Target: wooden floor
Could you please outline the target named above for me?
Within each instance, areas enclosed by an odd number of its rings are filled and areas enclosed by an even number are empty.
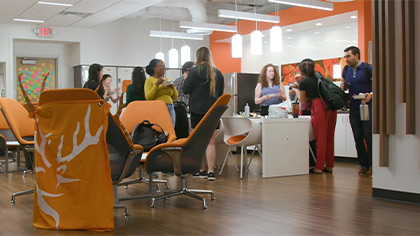
[[[188,179],[191,187],[212,189],[216,195],[216,200],[211,202],[208,196],[208,210],[203,210],[199,201],[181,196],[158,202],[155,208],[150,208],[150,199],[123,201],[129,208],[131,215],[128,220],[124,219],[123,210],[114,210],[115,230],[111,232],[100,233],[85,231],[62,231],[33,229],[32,224],[32,215],[33,195],[19,196],[15,205],[10,204],[11,193],[31,188],[33,184],[33,175],[22,180],[21,173],[0,174],[0,235],[420,235],[420,206],[371,198],[371,177],[357,175],[357,163],[337,160],[333,174],[309,175],[265,179],[261,178],[261,160],[258,158],[253,161],[250,174],[241,181],[233,165],[225,169],[223,175],[214,182],[204,180]],[[119,196],[126,196],[146,193],[147,184],[136,184],[127,189],[119,187]]]

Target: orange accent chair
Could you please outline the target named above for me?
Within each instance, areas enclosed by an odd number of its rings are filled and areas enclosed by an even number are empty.
[[[162,127],[163,130],[167,132],[167,143],[173,142],[176,138],[176,134],[174,129],[173,124],[166,105],[163,101],[154,100],[152,101],[134,101],[129,103],[128,105],[123,111],[120,117],[121,121],[130,133],[133,133],[135,126],[145,120],[147,120],[151,123],[155,123]],[[127,189],[129,184],[145,182],[148,183],[148,179],[145,178],[143,169],[145,161],[143,158],[139,164],[139,178],[135,180],[120,183],[120,185],[125,185]],[[120,198],[121,202],[123,200],[139,199],[142,198],[151,197],[150,192],[149,195],[135,196]],[[157,183],[165,183],[168,189],[167,181],[165,180],[155,179],[154,182]],[[157,186],[158,190],[159,192],[159,186]]]
[[[224,94],[216,101],[192,132],[188,138],[179,139],[171,143],[166,143],[158,145],[150,150],[146,158],[145,168],[150,177],[149,188],[152,183],[153,179],[152,173],[156,171],[169,172],[173,172],[177,176],[181,178],[181,187],[179,191],[170,193],[166,192],[162,195],[155,197],[152,191],[152,200],[151,207],[155,207],[155,201],[161,199],[167,199],[167,198],[179,195],[185,195],[202,201],[204,210],[207,208],[206,199],[196,194],[210,194],[212,200],[215,200],[214,193],[210,190],[187,189],[186,175],[189,174],[197,173],[202,166],[206,149],[221,117],[227,108],[232,94]]]
[[[118,184],[124,179],[132,175],[135,171],[141,158],[143,151],[143,146],[133,144],[131,137],[119,119],[119,114],[113,116],[108,110],[107,114],[108,118],[108,124],[106,136],[107,147],[111,171],[111,177],[113,186],[114,200],[114,208],[124,208],[126,218],[130,215],[127,207],[119,204],[118,189]],[[96,100],[100,99],[100,98],[95,91],[88,89],[58,89],[54,90],[49,90],[42,93],[38,104],[43,105],[50,102],[68,102]]]
[[[20,150],[20,146],[12,132],[9,127],[2,113],[0,111],[0,138],[1,136],[0,143],[0,153],[4,153],[5,160],[4,161],[4,170],[3,167],[3,163],[0,163],[0,172],[9,172],[9,152],[13,151],[13,156],[17,155],[16,156],[17,163],[17,167],[16,171],[21,171],[20,167],[19,169],[20,163],[20,156],[19,154]],[[15,159],[15,157],[12,158]]]
[[[13,99],[7,98],[0,98],[0,107],[5,119],[24,154],[25,160],[25,165],[27,169],[33,171],[34,163],[34,142],[35,124],[34,120],[28,117],[29,113],[19,102]],[[14,204],[15,202],[15,197],[18,196],[27,194],[31,194],[35,191],[33,189],[15,193],[12,194],[11,203]]]

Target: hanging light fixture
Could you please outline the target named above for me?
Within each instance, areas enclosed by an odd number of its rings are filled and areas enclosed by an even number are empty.
[[[231,39],[232,59],[233,58],[242,58],[242,37],[241,35],[237,33],[238,34],[233,35]],[[237,1],[235,0],[235,11],[237,11]],[[235,19],[235,27],[237,27],[237,19]]]
[[[178,58],[178,50],[174,48],[173,48],[169,50],[169,68],[177,68],[179,67]]]
[[[231,44],[232,50],[232,58],[242,58],[242,36],[239,34],[234,34],[236,35],[233,35],[231,40],[232,46]]]
[[[281,52],[282,50],[282,29],[280,26],[276,25],[270,29],[270,51],[273,52]],[[275,5],[275,11],[277,15],[277,5]]]
[[[256,20],[256,30],[254,30],[251,34],[251,55],[261,55],[262,53],[262,32],[257,29],[258,25],[258,21]],[[256,9],[254,6],[255,16],[255,20],[256,18]]]
[[[160,48],[159,52],[156,53],[155,58],[158,59],[162,60],[163,61],[165,60],[165,56],[163,52],[162,51],[162,39],[161,37],[159,38],[160,44]],[[161,33],[161,18],[159,18],[159,29]]]
[[[156,53],[155,58],[158,59],[159,59],[163,61],[165,60],[165,56],[163,52],[160,51]]]
[[[181,47],[181,65],[182,65],[186,62],[191,60],[190,58],[191,52],[190,47],[187,45],[185,45]]]
[[[257,30],[254,30],[251,34],[251,55],[261,55],[262,53],[262,35],[261,31]]]

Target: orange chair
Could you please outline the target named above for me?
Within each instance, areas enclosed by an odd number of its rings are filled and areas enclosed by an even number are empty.
[[[150,150],[146,158],[145,168],[150,177],[149,188],[153,180],[153,175],[150,174],[155,171],[170,172],[174,172],[176,176],[180,177],[182,185],[179,191],[171,193],[166,193],[160,196],[154,197],[152,192],[152,200],[151,207],[155,207],[155,201],[161,199],[167,199],[167,198],[179,195],[184,195],[203,201],[203,209],[207,208],[206,199],[196,194],[210,194],[213,201],[215,198],[214,193],[210,190],[206,190],[188,189],[186,182],[186,175],[189,174],[197,173],[202,166],[203,158],[207,147],[213,135],[219,121],[224,112],[228,108],[228,104],[232,94],[224,94],[217,100],[202,119],[189,136],[189,138],[179,139],[171,143],[166,143],[158,145]]]
[[[1,165],[0,166],[0,172],[9,172],[9,152],[12,151],[14,156],[16,155],[17,165],[18,166],[17,171],[18,171],[22,170],[19,168],[20,164],[20,158],[19,151],[20,153],[19,143],[17,142],[15,137],[9,127],[2,113],[0,113],[0,127],[1,143],[0,147],[2,153],[4,150],[4,158],[5,156],[4,165],[4,171]]]
[[[145,120],[149,120],[151,124],[152,123],[158,124],[168,133],[167,138],[167,143],[173,142],[176,138],[176,134],[166,104],[162,101],[155,100],[151,101],[134,101],[128,104],[128,105],[123,111],[120,117],[122,123],[131,134],[135,126]],[[148,179],[144,178],[143,168],[145,160],[142,157],[139,167],[139,177],[138,179],[121,183],[118,185],[125,185],[127,189],[129,184],[145,182],[148,183]],[[150,192],[149,195],[135,196],[123,198],[119,198],[121,200],[140,199],[141,198],[151,197]],[[155,179],[154,182],[157,183],[165,183],[168,189],[167,181],[163,180]]]
[[[13,99],[7,98],[0,98],[0,107],[5,119],[17,141],[24,154],[25,160],[25,165],[28,170],[33,170],[34,164],[34,140],[35,124],[34,120],[28,117],[28,111],[17,101]],[[15,203],[15,197],[20,195],[31,194],[35,191],[32,189],[24,191],[15,193],[12,194],[11,203]]]
[[[119,201],[117,187],[120,182],[133,174],[140,161],[143,152],[143,148],[139,145],[133,144],[131,137],[119,119],[119,114],[114,116],[108,111],[108,127],[106,135],[109,158],[111,170],[111,178],[113,183],[114,201],[114,208],[125,208],[125,216],[129,216],[128,207],[118,204]],[[78,100],[85,101],[94,100],[99,98],[97,94],[93,91],[88,89],[58,89],[54,90],[50,90],[43,92],[40,98],[40,106],[52,102],[56,103],[59,102],[77,102]]]

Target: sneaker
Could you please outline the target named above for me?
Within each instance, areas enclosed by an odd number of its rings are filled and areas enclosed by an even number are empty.
[[[214,172],[209,172],[207,178],[209,181],[214,181],[216,178]]]
[[[204,179],[207,178],[207,171],[200,171],[198,172],[193,174],[192,177],[195,178],[200,178]]]

